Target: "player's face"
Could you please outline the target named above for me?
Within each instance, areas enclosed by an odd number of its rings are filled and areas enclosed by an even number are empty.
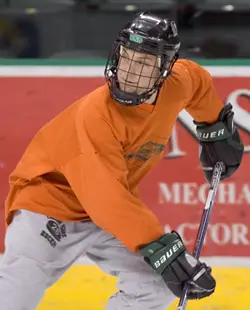
[[[159,76],[159,69],[160,61],[159,57],[150,54],[142,53],[123,47],[121,47],[117,75],[120,89],[126,92],[140,94],[152,88],[155,82]]]

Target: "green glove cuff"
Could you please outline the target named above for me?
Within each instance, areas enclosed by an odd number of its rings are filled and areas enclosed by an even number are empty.
[[[216,123],[209,125],[197,124],[197,129],[196,127],[197,132],[197,136],[200,141],[203,142],[213,142],[223,140],[230,138],[231,138],[231,135],[228,130],[226,126],[223,122],[216,122]]]
[[[140,253],[144,256],[145,260],[157,273],[162,274],[167,267],[183,252],[186,250],[182,241],[178,234],[172,233],[167,233],[160,238],[147,245],[140,250]]]

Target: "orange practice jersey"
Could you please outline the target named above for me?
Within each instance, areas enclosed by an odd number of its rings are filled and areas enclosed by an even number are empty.
[[[174,66],[171,74],[164,83],[160,91],[156,105],[143,104],[133,107],[127,107],[116,102],[111,97],[106,84],[74,103],[44,126],[36,135],[27,148],[23,156],[10,176],[10,191],[6,201],[6,223],[10,223],[13,217],[13,210],[24,209],[50,216],[62,221],[80,221],[90,219],[98,226],[118,239],[130,250],[136,252],[139,246],[148,243],[161,236],[164,232],[163,228],[156,216],[141,202],[136,193],[136,189],[139,183],[151,169],[160,160],[180,111],[186,109],[196,121],[215,122],[223,106],[214,88],[209,74],[202,67],[188,60],[178,60]]]

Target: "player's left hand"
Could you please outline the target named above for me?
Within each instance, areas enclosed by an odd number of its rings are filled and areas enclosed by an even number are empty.
[[[210,182],[212,177],[214,165],[219,161],[223,161],[225,168],[221,175],[221,180],[230,177],[239,167],[241,163],[242,158],[244,151],[244,147],[240,137],[237,129],[234,125],[234,121],[233,119],[234,115],[231,104],[227,104],[221,111],[218,118],[218,121],[212,124],[202,123],[195,123],[197,127],[197,134],[200,141],[201,149],[200,156],[200,160],[207,180]]]
[[[216,282],[211,273],[211,268],[197,259],[190,253],[187,251],[179,234],[174,231],[172,233],[168,233],[156,240],[141,248],[140,253],[144,256],[144,260],[159,274],[161,275],[164,281],[173,294],[177,297],[181,297],[182,295],[184,286],[187,281],[189,282],[189,287],[187,297],[189,299],[200,299],[211,295],[215,291]]]

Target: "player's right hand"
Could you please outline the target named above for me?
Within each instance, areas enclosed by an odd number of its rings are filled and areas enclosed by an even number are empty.
[[[215,291],[216,282],[211,273],[211,268],[204,263],[202,263],[187,251],[180,237],[175,231],[164,235],[160,238],[141,248],[140,252],[144,257],[145,261],[158,273],[162,276],[166,284],[175,296],[181,297],[185,283],[189,281],[188,299],[200,299],[210,295]]]

